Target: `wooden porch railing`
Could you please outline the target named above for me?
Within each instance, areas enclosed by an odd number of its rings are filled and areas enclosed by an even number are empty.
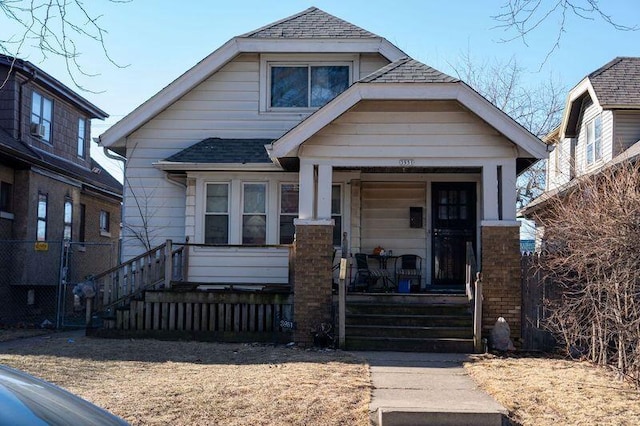
[[[474,348],[476,352],[482,352],[483,348],[482,339],[482,305],[483,297],[481,273],[477,271],[477,264],[472,242],[466,242],[466,281],[465,285],[467,297],[468,297],[473,310],[474,342]]]
[[[186,279],[186,272],[188,268],[188,256],[183,244],[175,250],[171,239],[166,242],[142,254],[93,277],[93,281],[96,294],[91,311],[103,311],[129,304],[132,299],[141,295],[144,290],[164,288],[170,288],[171,281]]]

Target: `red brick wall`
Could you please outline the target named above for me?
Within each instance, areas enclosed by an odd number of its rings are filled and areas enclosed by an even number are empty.
[[[512,339],[516,347],[521,335],[521,278],[519,240],[519,226],[483,226],[481,230],[482,246],[482,259],[481,264],[484,300],[483,305],[483,335],[488,336],[498,317],[504,317],[510,326]]]
[[[331,264],[332,260],[332,241],[333,225],[296,225],[296,240],[294,244],[293,262],[294,320],[298,325],[294,333],[294,339],[297,344],[308,345],[314,343],[311,333],[321,322],[331,322],[332,282]]]

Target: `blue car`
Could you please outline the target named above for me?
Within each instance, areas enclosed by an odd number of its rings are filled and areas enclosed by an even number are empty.
[[[129,425],[124,420],[59,387],[20,371],[0,365],[0,426],[9,425],[13,426],[64,425]]]

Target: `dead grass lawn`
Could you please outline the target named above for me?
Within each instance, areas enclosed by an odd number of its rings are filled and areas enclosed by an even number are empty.
[[[640,392],[628,384],[618,381],[612,372],[584,362],[544,358],[522,357],[500,357],[487,355],[476,357],[473,362],[468,363],[464,366],[478,384],[509,410],[511,419],[517,424],[532,425],[640,425]]]
[[[116,414],[133,424],[161,424],[184,425],[212,424],[231,425],[307,424],[320,425],[368,425],[368,407],[371,389],[368,369],[364,362],[339,351],[309,351],[292,348],[255,345],[188,342],[166,342],[150,340],[115,340],[80,338],[69,340],[54,335],[37,345],[0,351],[0,363],[24,370],[32,374],[55,383]]]

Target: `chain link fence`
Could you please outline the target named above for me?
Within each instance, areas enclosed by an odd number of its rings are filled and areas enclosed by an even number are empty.
[[[110,243],[99,243],[59,241],[38,242],[34,241],[14,241],[0,240],[0,327],[41,327],[54,328],[83,327],[85,323],[85,306],[81,297],[74,295],[73,289],[78,284],[90,281],[91,277],[115,265],[117,245]]]

